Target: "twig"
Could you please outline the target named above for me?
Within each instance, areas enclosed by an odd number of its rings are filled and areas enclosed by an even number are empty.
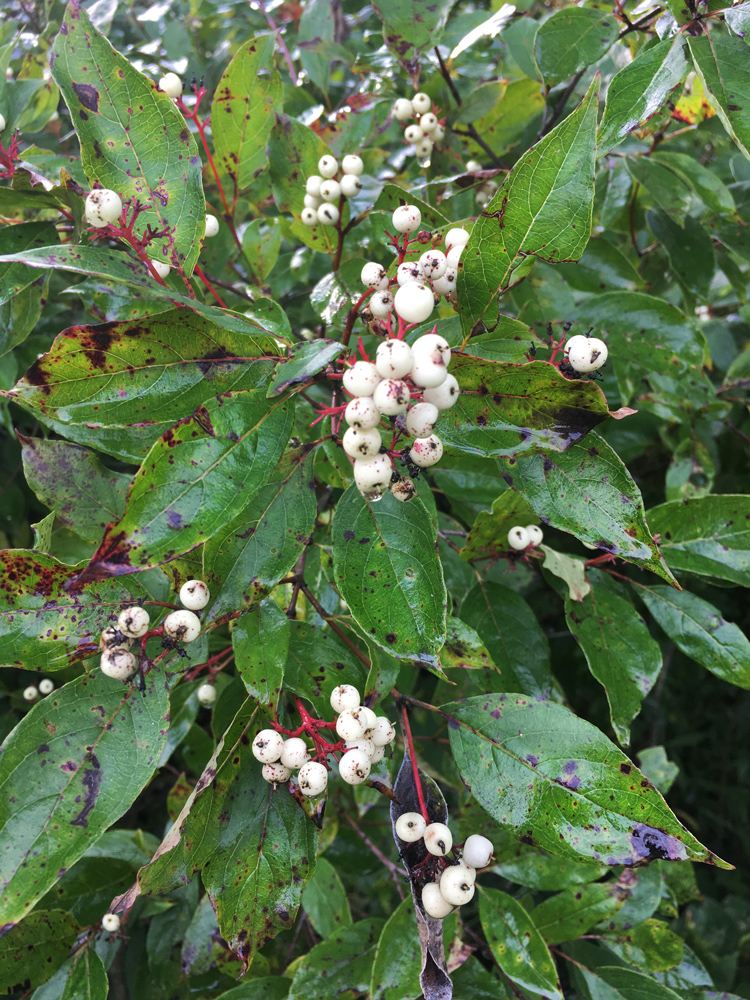
[[[550,132],[563,112],[570,96],[583,75],[584,70],[581,70],[574,76],[557,102],[549,118],[543,125],[538,134],[538,140]]]
[[[371,662],[356,646],[336,623],[332,616],[329,616],[325,610],[320,604],[304,582],[303,580],[300,585],[300,589],[317,613],[333,630],[342,640],[347,646],[367,668],[368,672],[372,665]]]
[[[502,167],[502,162],[474,128],[473,124],[469,123],[466,130],[460,130],[451,126],[453,132],[459,135],[471,138],[476,144],[480,146],[492,161],[498,168]],[[450,72],[446,66],[438,47],[436,46],[434,51],[437,58],[440,71],[458,107],[462,107],[462,99],[451,77]]]
[[[368,848],[390,872],[396,885],[401,901],[405,898],[402,887],[402,883],[407,874],[385,856],[381,850],[373,843],[351,817],[348,812],[344,811],[343,815],[356,834]]]
[[[421,812],[424,819],[428,825],[431,821],[427,808],[421,783],[416,757],[407,709],[405,705],[401,705],[401,711],[402,723],[404,730],[405,738],[410,758],[416,790]]]
[[[269,26],[276,34],[276,39],[285,58],[289,70],[293,85],[297,87],[298,81],[291,56],[284,40],[281,34],[281,29],[277,28],[274,21],[266,9],[264,0],[255,0],[255,4],[261,11],[264,15]]]

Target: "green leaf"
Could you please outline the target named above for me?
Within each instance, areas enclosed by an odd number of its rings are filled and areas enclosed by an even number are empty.
[[[316,933],[323,939],[330,937],[343,928],[351,925],[352,920],[345,889],[335,868],[324,856],[317,859],[315,871],[311,879],[307,882],[302,895],[302,905]]]
[[[665,971],[679,965],[683,957],[684,941],[669,928],[666,923],[653,919],[648,919],[633,928],[603,935],[603,939],[607,946],[621,958],[649,972]]]
[[[690,500],[708,496],[713,488],[717,471],[708,448],[696,437],[692,436],[683,440],[674,451],[665,478],[665,494],[668,501],[681,500]]]
[[[275,202],[280,213],[294,215],[294,223],[291,228],[292,234],[311,249],[335,255],[338,242],[338,231],[335,227],[319,225],[308,227],[299,220],[303,208],[307,178],[318,173],[318,160],[331,151],[315,132],[295,119],[277,112],[267,145],[267,153]]]
[[[731,192],[714,171],[710,170],[694,157],[684,153],[666,152],[656,152],[651,158],[674,172],[695,191],[707,207],[718,213],[729,213],[735,211],[735,202]]]
[[[398,658],[419,659],[437,666],[437,654],[445,639],[447,599],[442,571],[436,548],[436,530],[422,501],[417,496],[408,503],[400,503],[388,491],[378,503],[367,502],[355,487],[350,487],[339,501],[332,522],[334,569],[337,586],[357,622],[367,636]]]
[[[609,865],[637,863],[639,859],[701,860],[724,868],[729,866],[701,845],[675,818],[658,792],[600,731],[559,704],[512,694],[491,694],[445,705],[442,710],[456,720],[449,723],[451,747],[459,774],[483,808],[504,827],[524,841],[567,859],[591,858]]]
[[[508,553],[508,532],[512,526],[532,524],[538,521],[532,509],[524,497],[510,489],[506,489],[493,503],[490,511],[480,511],[466,539],[466,543],[460,555],[464,560],[491,558]]]
[[[602,58],[618,38],[619,23],[611,13],[591,8],[571,7],[555,12],[541,24],[536,35],[534,55],[547,85],[552,87],[567,80],[586,67]]]
[[[152,242],[150,255],[156,257],[155,247],[165,247],[165,260],[191,274],[200,252],[205,223],[205,204],[201,177],[202,167],[196,142],[173,101],[123,57],[97,29],[77,0],[71,0],[51,51],[51,71],[71,112],[71,121],[80,139],[82,164],[90,183],[115,190],[124,199],[138,199],[146,208],[138,218],[137,230],[142,233],[148,225],[168,233]]]
[[[539,70],[536,64],[534,54],[535,40],[540,24],[531,17],[520,17],[511,21],[510,25],[503,30],[502,37],[510,55],[522,72],[528,77],[535,80],[540,78]]]
[[[670,581],[673,579],[646,524],[641,494],[622,460],[606,441],[594,432],[590,432],[584,444],[575,444],[563,453],[523,454],[513,459],[500,459],[498,463],[506,481],[526,498],[542,522],[571,533],[583,541],[646,568]]]
[[[537,930],[548,944],[556,944],[575,939],[584,934],[598,923],[609,918],[620,910],[628,893],[618,883],[609,883],[598,883],[569,888],[545,900],[533,909],[529,915]]]
[[[269,298],[259,298],[241,313],[208,305],[179,291],[158,284],[151,276],[147,268],[136,258],[124,252],[79,244],[54,247],[35,248],[0,257],[0,266],[5,263],[22,262],[30,267],[45,269],[53,268],[102,278],[124,284],[149,298],[188,308],[220,327],[248,336],[256,336],[259,332],[272,334],[276,338],[285,338],[290,334],[289,322],[280,306]]]
[[[731,30],[735,34],[747,41],[750,36],[750,3],[746,2],[737,5],[733,8],[726,10],[724,14],[725,21]]]
[[[78,591],[67,588],[77,569],[41,552],[25,550],[3,550],[0,554],[1,575],[7,583],[0,591],[0,663],[29,670],[57,671],[99,652],[98,637],[103,629],[114,622],[122,606],[148,597],[143,585],[138,579],[122,580],[106,580],[85,586]]]
[[[628,968],[599,966],[594,971],[582,965],[576,965],[573,970],[574,978],[580,986],[584,1000],[680,1000],[679,994],[655,981],[654,978]]]
[[[369,987],[374,953],[383,923],[381,919],[370,918],[341,929],[335,935],[312,948],[304,957],[296,969],[289,993],[289,1000],[309,1000],[314,997],[318,1000],[336,1000],[343,993],[350,990],[355,994],[365,994]]]
[[[68,912],[83,926],[98,922],[107,910],[113,897],[126,890],[132,883],[139,866],[115,857],[98,857],[84,856],[62,875],[53,887],[43,896],[38,905],[42,909],[62,909]]]
[[[318,339],[289,346],[287,358],[277,364],[273,377],[267,393],[268,398],[278,396],[292,388],[302,386],[348,349],[342,344],[328,339]]]
[[[608,87],[606,108],[596,138],[600,155],[609,151],[631,133],[636,131],[662,108],[671,94],[685,78],[690,67],[686,55],[683,34],[672,37],[664,38],[653,46],[642,49],[634,60],[615,74]]]
[[[290,639],[290,620],[272,600],[264,600],[255,605],[235,623],[232,633],[232,643],[236,667],[250,696],[268,708],[275,709],[281,692]]]
[[[0,877],[3,918],[10,926],[20,920],[68,868],[72,866],[130,806],[154,774],[166,737],[168,726],[168,698],[163,676],[156,670],[146,675],[144,691],[104,676],[101,672],[77,678],[35,705],[3,743],[0,773]]]
[[[313,529],[316,513],[316,498],[313,486],[313,452],[301,448],[286,452],[249,504],[232,520],[226,524],[206,543],[204,551],[204,567],[214,598],[207,611],[206,620],[210,622],[231,614],[238,608],[251,605],[289,571],[306,545]]]
[[[91,947],[86,947],[73,961],[62,993],[61,1000],[106,1000],[109,989],[109,984],[106,970],[103,961]]]
[[[274,123],[273,114],[282,108],[282,81],[273,64],[275,40],[273,34],[247,40],[241,45],[216,86],[211,112],[211,132],[215,151],[214,160],[220,172],[231,179],[234,187],[234,198],[248,190],[267,165],[266,142]]]
[[[29,915],[20,926],[13,926],[12,921],[3,928],[8,931],[0,942],[0,989],[8,995],[28,990],[44,983],[66,959],[69,951],[80,931],[77,921],[67,912],[60,910],[40,910]],[[3,920],[8,915],[4,911]]]
[[[631,599],[613,587],[607,575],[592,569],[587,576],[592,586],[590,592],[579,604],[566,599],[565,606],[567,624],[583,651],[592,674],[606,689],[612,725],[619,742],[626,747],[630,742],[630,723],[639,714],[642,702],[656,681],[662,666],[662,657],[659,645],[652,637],[645,622],[633,605]]]
[[[541,361],[522,365],[506,364],[478,359],[454,353],[451,363],[451,373],[458,380],[461,392],[455,405],[442,413],[440,425],[443,444],[456,451],[487,457],[512,455],[542,447],[563,451],[590,431],[610,415],[604,395],[594,382],[568,380],[553,366]]]
[[[322,91],[327,92],[333,59],[310,49],[319,45],[332,45],[335,39],[336,27],[334,15],[329,3],[324,0],[310,0],[304,7],[299,23],[297,39],[300,46],[300,58],[304,69],[312,82]],[[342,46],[343,52],[347,52],[346,48]]]
[[[466,596],[460,610],[461,619],[475,629],[485,644],[500,674],[500,685],[503,690],[520,689],[533,696],[544,698],[549,696],[553,680],[551,672],[549,643],[533,610],[519,593],[497,583],[479,582]]]
[[[674,762],[669,761],[665,748],[661,746],[655,746],[646,748],[638,752],[638,758],[641,769],[646,776],[659,790],[664,796],[668,793],[679,773],[680,769]]]
[[[745,156],[750,160],[750,83],[747,72],[747,47],[744,40],[736,36],[720,34],[715,30],[697,37],[686,36],[691,55],[707,96],[726,130]]]
[[[291,621],[290,645],[284,681],[285,689],[309,700],[312,704],[317,706],[323,717],[332,720],[336,717],[330,707],[330,696],[334,688],[341,683],[350,683],[362,692],[367,676],[367,669],[363,663],[333,630],[330,626],[322,627],[303,622]]]
[[[108,523],[118,519],[124,511],[126,493],[132,479],[130,475],[114,472],[106,468],[96,454],[89,449],[63,441],[19,436],[26,480],[39,499],[54,512],[59,521],[87,540],[98,541]]]
[[[578,259],[584,251],[591,232],[593,198],[594,150],[599,80],[596,76],[579,108],[521,157],[477,220],[463,254],[457,283],[459,311],[464,332],[467,337],[481,321],[491,328],[497,318],[496,299],[513,281],[513,273],[530,254],[548,262]]]
[[[495,866],[494,870],[503,878],[529,888],[546,891],[554,891],[595,881],[604,876],[608,871],[607,866],[578,860],[574,861],[566,861],[542,851],[529,849],[520,843],[516,857]]]
[[[281,243],[281,224],[279,219],[269,219],[265,218],[253,220],[244,231],[242,237],[242,248],[246,259],[252,270],[261,282],[265,280],[273,269],[278,259]]]
[[[420,983],[420,974],[422,967],[422,956],[414,902],[409,894],[394,911],[383,928],[378,942],[372,969],[370,996],[373,1000],[417,1000],[423,995]]]
[[[383,37],[386,44],[402,65],[413,72],[419,64],[419,54],[426,48],[436,45],[439,40],[451,9],[457,0],[407,0],[378,0],[373,5],[373,9],[383,23]]]
[[[708,300],[711,283],[716,269],[716,264],[712,240],[707,231],[694,219],[687,215],[684,221],[684,227],[680,228],[665,212],[656,209],[647,212],[647,223],[667,254],[671,268],[680,285],[693,295],[704,301]]]
[[[294,406],[291,401],[269,404],[263,390],[223,394],[222,399],[210,400],[155,443],[132,482],[124,515],[107,529],[101,543],[80,578],[81,582],[135,572],[158,565],[192,549],[221,530],[229,519],[238,515],[266,484],[288,440],[293,423]]]
[[[508,316],[500,315],[497,324],[490,333],[471,338],[465,345],[464,350],[466,354],[496,362],[524,363],[528,359],[527,354],[540,343],[532,328],[521,322]]]
[[[744,495],[710,496],[671,502],[653,508],[648,514],[648,521],[653,532],[660,535],[660,548],[673,569],[705,577],[727,580],[746,587],[750,586],[750,498]]]
[[[509,83],[502,93],[498,87],[498,99],[492,110],[474,123],[474,127],[483,140],[497,155],[502,156],[508,148],[515,146],[521,139],[525,131],[535,119],[540,120],[539,115],[545,103],[543,91],[537,78],[516,80]],[[486,156],[486,150],[467,139],[472,155]]]
[[[221,994],[216,1000],[287,1000],[289,993],[290,981],[287,977],[274,976],[254,979]]]
[[[545,554],[543,568],[566,584],[569,600],[575,602],[581,602],[591,592],[591,586],[586,576],[584,560],[558,552],[541,543],[538,548]]]
[[[686,216],[691,204],[691,196],[688,188],[677,174],[645,156],[628,156],[625,161],[628,171],[633,179],[643,186],[650,197],[646,203],[659,206],[681,226],[685,223]]]
[[[447,628],[446,641],[440,652],[441,664],[444,668],[452,667],[464,669],[495,670],[496,668],[483,642],[476,631],[458,618],[449,615],[447,619]]]
[[[507,977],[523,988],[529,989],[551,1000],[562,1000],[563,996],[560,987],[554,962],[544,941],[524,908],[512,896],[495,889],[479,889],[479,913],[485,937],[495,960]]]
[[[639,586],[637,592],[656,621],[680,650],[720,678],[745,689],[750,688],[750,643],[738,626],[725,620],[719,610],[708,602],[687,591],[679,592],[663,586]]]
[[[23,263],[5,262],[4,257],[22,254],[36,248],[45,247],[59,243],[59,237],[55,226],[49,222],[24,222],[13,225],[7,225],[0,229],[0,253],[3,257],[0,267],[0,305],[10,301],[35,280],[35,270]],[[3,346],[0,353],[4,353],[7,348]],[[9,342],[8,347],[15,346]]]

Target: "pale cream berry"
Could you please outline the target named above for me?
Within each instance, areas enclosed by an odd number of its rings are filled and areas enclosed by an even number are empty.
[[[436,406],[428,402],[420,402],[411,407],[406,416],[406,426],[407,430],[412,437],[419,438],[424,438],[429,437],[432,433],[439,416],[439,412]]]
[[[351,174],[346,174],[341,179],[340,184],[341,194],[347,198],[352,198],[356,196],[362,188],[362,183],[359,179],[359,177]]]
[[[318,208],[306,207],[301,210],[300,219],[303,224],[309,227],[314,227],[319,223]]]
[[[339,762],[339,773],[342,779],[349,784],[354,785],[363,783],[369,776],[371,768],[371,763],[370,758],[364,750],[360,749],[351,749],[344,754]]]
[[[307,195],[317,198],[320,198],[320,189],[324,179],[318,175],[311,175],[307,178],[305,190]]]
[[[417,842],[423,838],[427,823],[421,814],[416,812],[407,812],[401,814],[397,820],[395,826],[397,836],[402,840],[408,843]]]
[[[393,117],[400,121],[404,121],[414,116],[414,109],[411,101],[405,98],[401,98],[396,100],[392,111]]]
[[[374,317],[381,319],[385,318],[393,311],[394,305],[394,295],[388,290],[379,290],[374,293],[369,301],[369,308]]]
[[[431,434],[429,437],[416,439],[409,453],[411,461],[416,465],[425,468],[429,467],[437,463],[443,455],[443,447],[441,439],[436,434]]]
[[[334,688],[330,696],[330,704],[335,713],[339,714],[344,711],[358,708],[361,703],[361,699],[359,691],[352,685],[348,684],[342,684]]]
[[[274,785],[287,782],[291,776],[292,770],[279,762],[265,763],[262,769],[262,777],[269,783]]]
[[[372,397],[374,390],[382,379],[373,363],[365,361],[357,361],[354,365],[345,370],[342,381],[343,386],[351,395],[359,397],[361,396]]]
[[[479,161],[469,160],[464,167],[467,172],[474,172],[481,171],[484,169],[482,165]]]
[[[364,167],[363,161],[360,156],[353,154],[349,154],[343,157],[341,166],[342,170],[345,175],[358,176],[362,174]]]
[[[438,123],[431,133],[431,136],[434,142],[439,142],[444,138],[445,134],[445,130],[443,126]]]
[[[403,340],[392,338],[381,343],[377,348],[375,364],[378,372],[383,378],[400,379],[410,374],[413,364],[413,353],[411,347]]]
[[[422,159],[430,156],[434,145],[432,140],[429,136],[425,136],[415,144],[415,154],[417,157]]]
[[[348,425],[364,430],[375,428],[380,421],[381,415],[374,403],[372,397],[365,396],[363,397],[356,397],[350,401],[347,405],[344,415],[345,420]]]
[[[334,205],[326,202],[317,210],[318,221],[323,225],[328,226],[334,226],[339,222],[340,216],[338,208]]]
[[[119,196],[115,191],[108,189],[95,189],[90,192],[85,201],[85,213],[86,221],[95,228],[103,228],[120,220],[122,211],[122,202]]]
[[[564,353],[566,360],[574,370],[583,373],[593,372],[603,366],[608,356],[608,349],[605,343],[597,338],[589,338],[578,335],[571,338],[565,346]]]
[[[411,102],[415,113],[421,116],[425,114],[431,110],[432,104],[431,98],[425,92],[418,92],[412,97]]]
[[[201,631],[200,619],[190,610],[180,610],[170,613],[164,620],[163,625],[165,636],[175,641],[189,643],[197,639]]]
[[[411,378],[416,385],[425,389],[435,388],[443,384],[446,380],[448,376],[447,368],[442,362],[438,363],[433,362],[424,358],[415,358],[415,362],[411,373]]]
[[[371,739],[367,738],[362,738],[362,739],[351,741],[345,741],[345,747],[346,751],[354,749],[361,750],[367,755],[368,759],[372,760],[375,750],[375,746]]]
[[[452,865],[445,869],[441,876],[439,884],[441,894],[448,903],[454,906],[460,906],[469,902],[475,894],[475,886],[461,865]]]
[[[318,167],[321,177],[325,179],[329,179],[334,177],[338,170],[338,162],[332,155],[326,154],[318,161]]]
[[[365,727],[364,720],[353,713],[357,710],[351,710],[347,709],[340,713],[336,722],[336,732],[342,740],[349,741],[357,740],[365,738]]]
[[[31,702],[36,701],[39,696],[39,692],[36,686],[30,685],[23,690],[22,696],[26,701]]]
[[[526,530],[532,545],[537,546],[541,544],[543,540],[543,530],[537,525],[526,525]]]
[[[421,323],[428,319],[434,308],[435,300],[432,288],[427,284],[416,282],[409,282],[399,288],[394,298],[394,308],[397,314],[408,324]]]
[[[151,260],[151,265],[162,280],[164,280],[169,274],[171,270],[171,266],[165,263],[159,261]]]
[[[441,276],[433,280],[432,285],[434,292],[441,295],[450,296],[455,292],[457,280],[457,272],[456,268],[448,267],[446,261],[446,269]]]
[[[451,358],[451,349],[446,339],[439,334],[431,333],[419,337],[414,343],[412,348],[415,360],[429,360],[435,363],[442,363],[447,366],[450,362]]]
[[[327,179],[322,182],[320,188],[320,197],[326,202],[337,202],[341,195],[341,186],[338,181],[331,179]]]
[[[55,685],[53,680],[49,678],[43,678],[39,683],[38,687],[40,695],[47,696],[55,689]]]
[[[406,382],[398,379],[384,378],[373,391],[373,401],[380,412],[388,416],[395,416],[406,412],[410,399],[410,391]]]
[[[393,213],[392,218],[392,223],[395,230],[400,233],[409,233],[418,230],[421,224],[421,212],[416,206],[408,205],[398,207]]]
[[[135,674],[138,664],[136,657],[127,650],[114,648],[103,653],[100,662],[100,669],[105,675],[117,680],[124,682],[128,680]]]
[[[396,273],[396,279],[399,287],[411,282],[424,283],[425,277],[423,269],[418,262],[405,262],[398,266]]]
[[[210,598],[210,592],[207,586],[203,581],[197,580],[189,580],[181,586],[179,597],[182,604],[188,609],[193,611],[205,608],[209,602]]]
[[[386,454],[381,454],[370,460],[354,460],[353,473],[357,488],[366,496],[372,495],[379,496],[389,488],[393,472],[393,467],[390,457]],[[359,738],[357,735],[350,738]]]
[[[6,126],[6,121],[5,117],[1,114],[0,115],[0,133],[1,133],[5,130]]]
[[[311,208],[317,210],[320,206],[321,202],[321,198],[317,197],[307,194],[304,195],[303,203],[305,208]]]
[[[486,867],[490,862],[493,852],[493,844],[489,839],[481,835],[473,834],[469,836],[464,844],[462,858],[465,863],[473,867],[474,869]]]
[[[379,264],[370,260],[363,266],[360,277],[361,283],[366,287],[381,290],[387,288],[389,281],[387,271]]]
[[[448,266],[445,254],[441,250],[431,249],[422,254],[419,261],[425,276],[428,280],[433,281],[442,277],[446,271]]]
[[[113,648],[122,648],[129,649],[133,646],[134,639],[124,634],[116,626],[108,626],[101,634],[99,642],[100,649],[103,651]]]
[[[425,134],[432,133],[439,123],[437,116],[432,112],[430,111],[420,117],[419,122],[419,126]]]
[[[396,482],[391,482],[389,486],[390,491],[396,500],[400,502],[407,502],[414,498],[417,494],[417,489],[412,479],[408,477],[402,477]]]
[[[139,638],[146,634],[149,629],[150,619],[148,612],[143,607],[134,607],[123,610],[119,615],[118,618],[117,628],[122,634],[131,638]]]
[[[104,930],[110,933],[116,932],[120,929],[121,920],[118,914],[109,912],[104,915],[101,922]]]
[[[377,716],[373,710],[366,706],[361,705],[356,709],[352,710],[353,715],[360,720],[364,727],[364,736],[369,738],[377,722]]]
[[[440,411],[451,408],[456,402],[460,394],[460,390],[457,381],[453,375],[448,373],[445,380],[438,386],[426,389],[423,393],[423,401],[431,403]]]
[[[384,758],[385,754],[385,747],[381,746],[375,746],[373,750],[371,761],[372,766],[374,766],[378,763]]]
[[[530,539],[526,528],[519,526],[513,526],[508,533],[508,543],[511,548],[518,551],[526,549],[530,543]]]
[[[254,758],[263,763],[273,763],[279,760],[284,746],[284,740],[280,733],[272,729],[266,729],[258,732],[253,740],[251,748]]]
[[[450,267],[457,268],[465,246],[458,246],[454,246],[449,249],[446,255],[447,265]]]
[[[181,78],[173,72],[169,72],[160,78],[159,83],[159,89],[172,99],[177,99],[183,94],[183,84]]]
[[[459,228],[451,228],[445,235],[445,245],[449,248],[457,246],[464,246],[469,240],[470,234],[466,230]]]
[[[477,873],[475,868],[467,863],[464,858],[461,858],[458,863],[463,868],[466,878],[472,885],[476,881]]]
[[[439,883],[435,882],[431,882],[426,884],[423,888],[421,898],[422,906],[426,914],[431,917],[437,919],[442,919],[449,915],[455,909],[441,894]]]
[[[216,236],[219,231],[219,221],[217,217],[212,214],[207,214],[205,221],[205,237],[210,238]]]
[[[376,427],[368,430],[364,430],[354,427],[349,427],[345,433],[342,442],[345,453],[354,459],[369,459],[379,454],[382,444],[381,434]]]
[[[448,827],[441,823],[432,823],[427,826],[424,833],[424,842],[428,852],[434,855],[444,857],[451,851],[453,843],[452,835]]]
[[[310,759],[308,747],[302,739],[298,737],[292,737],[285,740],[279,761],[283,766],[292,770],[298,769]]]
[[[377,717],[376,722],[371,734],[370,738],[374,746],[385,746],[391,743],[395,739],[396,731],[394,727],[386,717]]]
[[[302,794],[308,797],[313,797],[323,793],[326,789],[328,780],[328,773],[324,765],[315,761],[310,761],[301,766],[298,776],[298,783]]]
[[[404,136],[407,142],[415,144],[424,138],[425,133],[420,126],[416,124],[412,124],[405,129]]]
[[[209,683],[204,683],[198,687],[196,694],[197,699],[202,706],[209,707],[215,703],[217,699],[217,692],[215,686]]]

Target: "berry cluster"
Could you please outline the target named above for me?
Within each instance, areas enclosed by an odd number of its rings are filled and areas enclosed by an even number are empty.
[[[150,634],[160,634],[164,636],[166,645],[174,648],[174,644],[181,642],[186,644],[195,641],[201,632],[201,623],[194,611],[206,607],[210,599],[209,589],[203,581],[189,580],[180,589],[180,599],[185,609],[174,611],[167,615],[159,628],[149,633],[150,619],[149,613],[142,607],[129,607],[120,612],[116,626],[109,626],[101,633],[100,646],[102,653],[99,666],[104,674],[126,683],[138,670],[138,657],[130,650],[136,639],[141,640],[141,649]],[[203,685],[203,688],[211,688],[211,696],[204,690],[202,699],[199,691],[198,697],[202,704],[212,704],[217,697],[212,685]]]
[[[308,797],[320,795],[326,790],[329,770],[328,757],[332,755],[337,759],[340,777],[349,784],[354,785],[367,781],[372,766],[383,759],[386,747],[395,737],[395,729],[386,717],[379,717],[369,708],[362,705],[360,693],[352,685],[342,684],[335,688],[329,701],[338,717],[333,724],[311,717],[299,699],[294,699],[303,722],[297,730],[289,731],[276,724],[276,728],[262,730],[255,737],[252,744],[252,754],[263,765],[262,774],[264,779],[274,785],[287,782],[294,771],[298,769],[297,782],[301,793]],[[340,739],[332,744],[320,734],[321,729],[334,729]],[[301,738],[303,733],[312,740],[312,748]]]
[[[535,547],[541,544],[543,537],[542,529],[537,525],[529,525],[525,527],[521,526],[515,526],[510,529],[508,533],[508,543],[511,548],[518,551],[525,550],[531,546]]]
[[[310,227],[320,224],[327,226],[334,226],[339,222],[345,199],[352,198],[361,190],[362,184],[359,179],[364,167],[362,159],[356,154],[345,155],[340,166],[334,156],[327,154],[319,160],[318,167],[320,174],[309,176],[306,182],[306,193],[304,199],[304,206],[300,217],[302,222]]]
[[[415,155],[422,160],[429,157],[435,143],[443,139],[445,134],[445,119],[440,120],[434,111],[431,99],[426,93],[418,92],[410,100],[403,98],[398,99],[395,103],[392,111],[393,117],[399,121],[406,122],[413,118],[418,118],[417,123],[405,126],[404,139],[413,146]]]
[[[420,813],[406,812],[399,817],[395,825],[396,833],[400,840],[408,844],[422,841],[428,853],[427,861],[431,876],[439,873],[438,878],[431,878],[422,886],[421,895],[422,907],[427,915],[441,920],[451,913],[455,908],[471,901],[474,895],[477,869],[487,867],[492,856],[493,844],[486,838],[477,834],[470,835],[464,844],[461,857],[451,861],[446,857],[453,850],[453,839],[449,828],[441,823],[428,823]],[[414,868],[425,867],[423,863]]]
[[[38,700],[40,696],[47,696],[55,689],[55,685],[52,679],[48,678],[43,678],[38,685],[30,685],[24,689],[22,697],[29,702],[34,702]]]

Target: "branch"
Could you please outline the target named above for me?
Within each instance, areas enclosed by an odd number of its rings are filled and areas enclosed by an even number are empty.
[[[573,77],[556,104],[549,119],[543,125],[538,134],[538,139],[540,139],[551,131],[563,112],[570,96],[583,75],[584,70],[581,70]]]

